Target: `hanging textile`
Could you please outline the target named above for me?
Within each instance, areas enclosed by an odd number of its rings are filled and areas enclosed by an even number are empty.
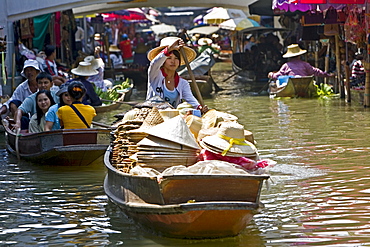
[[[45,37],[48,31],[48,27],[50,20],[51,14],[47,14],[43,15],[37,16],[33,18],[35,34],[33,40],[33,46],[38,49],[41,50],[43,50],[44,46]]]
[[[24,19],[20,20],[21,40],[22,39],[26,39],[33,38],[34,34],[34,28],[33,19],[31,18],[26,18],[28,19]]]
[[[54,31],[55,43],[56,47],[60,47],[61,45],[61,12],[56,12],[55,14]]]

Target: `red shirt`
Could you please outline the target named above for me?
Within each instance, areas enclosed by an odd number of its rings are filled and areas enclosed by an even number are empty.
[[[122,53],[122,57],[123,59],[132,57],[132,49],[130,40],[124,40],[119,43],[119,47]]]

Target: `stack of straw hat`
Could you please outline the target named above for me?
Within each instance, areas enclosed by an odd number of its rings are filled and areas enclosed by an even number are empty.
[[[133,146],[136,147],[136,143],[130,141],[127,137],[127,132],[131,130],[139,128],[142,125],[143,121],[137,120],[128,120],[123,123],[121,123],[114,133],[115,140],[111,143],[113,144],[111,162],[114,167],[119,170],[127,173],[132,167],[132,160],[128,158],[133,154],[131,150]]]
[[[147,130],[146,132],[148,136],[139,142],[137,146],[138,151],[134,157],[130,157],[136,159],[138,165],[156,169],[160,172],[169,167],[176,165],[183,165],[187,166],[196,163],[199,149],[200,149],[193,135],[190,131],[184,120],[181,116],[177,116],[170,119]]]

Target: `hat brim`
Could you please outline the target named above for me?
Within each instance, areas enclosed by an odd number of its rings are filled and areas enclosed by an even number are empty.
[[[240,145],[234,144],[229,150],[229,152],[238,154],[243,155],[253,155],[257,153],[257,150],[253,143],[246,141],[243,142],[247,145]],[[212,146],[220,150],[224,150],[229,146],[229,142],[215,135],[211,136],[203,137],[202,142],[204,143],[208,146]]]
[[[72,73],[76,75],[83,76],[91,76],[96,75],[100,72],[97,71],[95,72],[91,71],[93,72],[82,72],[77,68],[75,68],[71,70]]]
[[[150,60],[148,61],[152,61],[166,46],[161,46],[154,48],[148,52],[147,57]],[[194,50],[188,47],[185,46],[183,47],[189,63],[194,60],[197,54],[196,53]],[[185,61],[183,56],[181,52],[180,51],[181,60],[181,64],[179,65],[185,65]]]
[[[308,51],[306,50],[301,50],[300,52],[296,53],[287,53],[283,55],[283,58],[287,58],[294,57],[304,54]]]

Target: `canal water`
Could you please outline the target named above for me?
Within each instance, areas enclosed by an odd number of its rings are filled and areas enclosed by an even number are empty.
[[[41,166],[17,160],[14,156],[8,154],[5,149],[4,136],[0,134],[0,246],[205,246],[357,246],[370,245],[370,175],[369,171],[370,127],[370,111],[355,103],[349,104],[340,99],[270,99],[262,94],[248,92],[246,84],[234,78],[222,83],[232,72],[229,65],[217,64],[223,71],[213,71],[216,82],[224,89],[205,101],[209,107],[228,112],[239,117],[239,122],[254,134],[261,157],[275,160],[277,164],[270,170],[271,179],[262,191],[261,200],[264,204],[247,227],[239,236],[221,239],[187,240],[166,238],[144,231],[122,213],[115,205],[108,201],[103,189],[103,181],[106,171],[102,163],[90,167],[63,167]],[[114,120],[114,115],[127,110],[128,106],[122,106],[118,111],[96,117],[97,122],[108,122]],[[141,95],[136,91],[133,100]]]

